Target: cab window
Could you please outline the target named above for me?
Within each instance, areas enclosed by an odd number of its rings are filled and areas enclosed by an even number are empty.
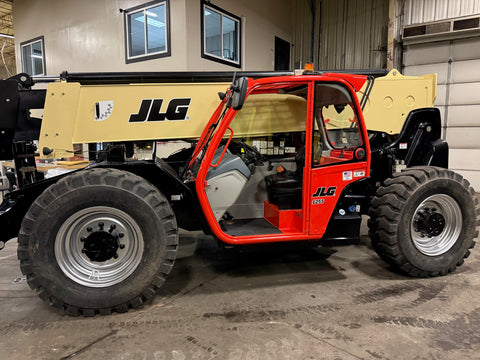
[[[338,84],[328,83],[318,83],[315,87],[314,129],[313,134],[313,166],[321,166],[354,160],[355,149],[363,145],[357,113],[351,96],[347,89]]]

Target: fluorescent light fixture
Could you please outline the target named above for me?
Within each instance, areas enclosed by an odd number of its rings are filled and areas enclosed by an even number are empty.
[[[10,38],[14,39],[14,36],[13,35],[3,34],[5,33],[0,33],[0,37],[3,37]]]
[[[160,28],[165,26],[166,25],[162,22],[154,19],[148,18],[147,23],[149,25]],[[144,23],[144,17],[142,16],[140,16],[136,18],[134,19],[139,22]]]
[[[158,15],[150,11],[145,11],[145,14],[149,15],[147,16],[158,17]]]

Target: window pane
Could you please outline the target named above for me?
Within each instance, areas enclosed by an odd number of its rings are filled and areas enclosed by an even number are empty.
[[[33,75],[32,72],[31,50],[31,45],[27,45],[23,47],[22,52],[23,71],[28,74]]]
[[[32,55],[31,55],[33,59],[33,74],[31,75],[42,75],[44,74],[43,67],[43,60],[42,45],[40,41],[33,44],[32,45]]]
[[[44,74],[43,69],[43,63],[42,59],[36,58],[33,59],[34,67],[34,71],[32,75],[42,75]]]
[[[222,16],[218,13],[210,9],[205,8],[205,52],[209,54],[217,56],[222,57],[221,36],[221,20]]]
[[[238,24],[237,22],[227,17],[223,16],[223,55],[222,53],[223,58],[237,62],[238,60],[237,42]]]
[[[166,30],[165,9],[165,5],[161,5],[156,7],[151,8],[145,11],[147,18],[147,53],[161,52],[166,50]]]
[[[362,140],[355,110],[352,104],[352,100],[350,94],[342,86],[334,84],[317,84],[315,96],[315,124],[312,153],[313,151],[313,165],[318,166],[328,165],[353,159],[355,149],[362,144]]]
[[[34,57],[37,57],[42,58],[42,49],[41,42],[39,41],[32,44],[32,53]]]
[[[135,13],[128,15],[129,43],[129,55],[132,56],[142,55],[145,54],[145,33],[144,24],[145,20],[143,11]]]

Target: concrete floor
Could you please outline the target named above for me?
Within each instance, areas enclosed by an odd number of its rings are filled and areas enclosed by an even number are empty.
[[[134,359],[138,360],[222,359],[480,359],[480,245],[475,249],[467,262],[452,275],[431,279],[412,279],[391,272],[369,247],[366,236],[359,245],[334,248],[311,248],[303,246],[266,246],[250,248],[240,252],[228,249],[219,249],[212,239],[199,233],[182,233],[180,253],[172,274],[154,301],[140,309],[124,314],[91,318],[74,318],[56,312],[35,296],[21,276],[16,255],[16,243],[13,239],[0,254],[0,359]]]

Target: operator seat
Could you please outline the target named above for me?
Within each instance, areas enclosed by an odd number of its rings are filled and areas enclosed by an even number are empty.
[[[289,171],[280,166],[275,174],[268,175],[265,179],[267,188],[269,203],[277,205],[279,210],[302,209],[302,196],[303,170],[305,159],[305,152],[303,147],[296,153],[295,160],[297,167],[296,171]]]

